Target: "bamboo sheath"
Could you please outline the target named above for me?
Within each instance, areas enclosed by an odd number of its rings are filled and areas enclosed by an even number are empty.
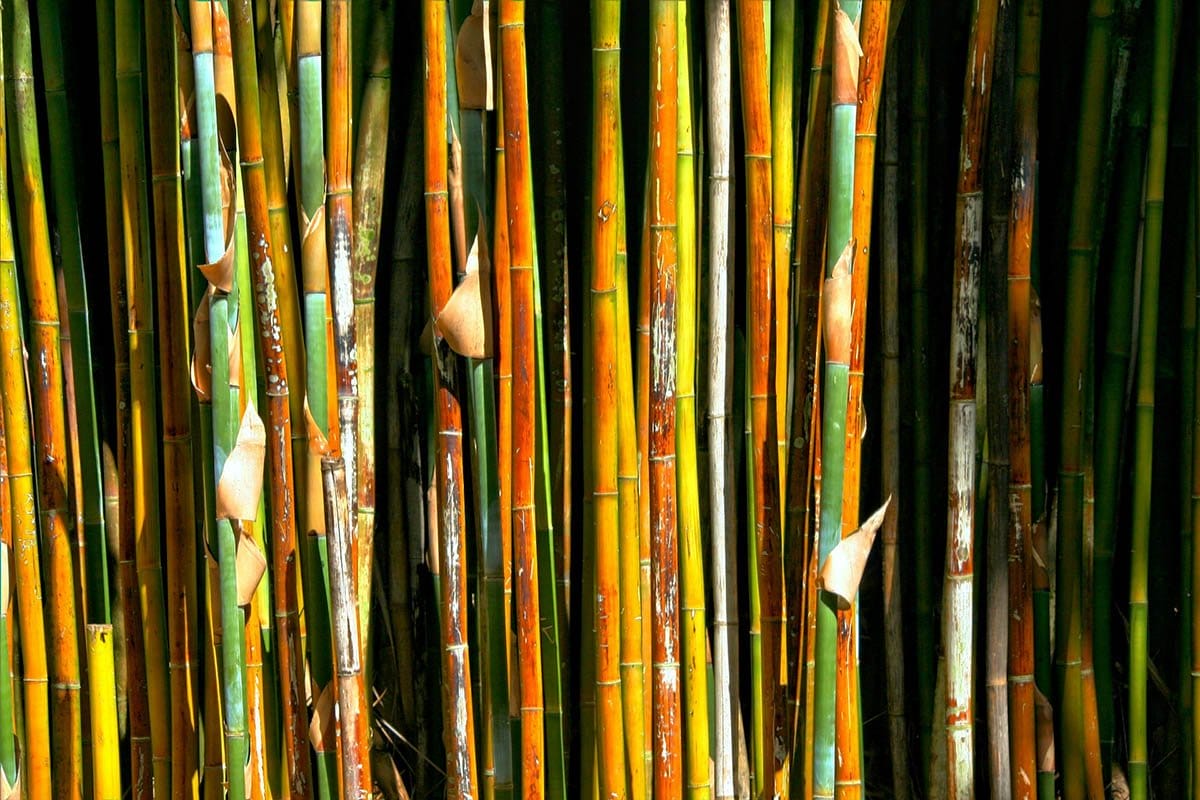
[[[454,364],[444,343],[436,343],[435,383],[437,418],[437,479],[441,565],[445,566],[441,588],[443,659],[443,699],[453,712],[445,719],[445,738],[448,757],[448,797],[476,797],[477,788],[471,684],[466,621],[466,553],[463,484],[462,410],[457,392]],[[425,0],[423,7],[425,78],[425,188],[430,290],[430,300],[435,316],[449,298],[453,288],[447,184],[446,81],[445,45],[446,7],[444,2]]]

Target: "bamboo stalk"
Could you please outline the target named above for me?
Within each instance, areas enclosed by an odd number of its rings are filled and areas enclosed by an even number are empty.
[[[696,374],[697,369],[698,281],[699,272],[697,234],[699,215],[696,182],[688,3],[677,4],[677,70],[678,90],[676,139],[677,155],[677,233],[676,332],[676,483],[679,556],[681,645],[684,713],[688,722],[684,731],[684,763],[686,795],[690,798],[711,798],[709,688],[704,562],[701,538],[700,479],[697,451]]]
[[[15,558],[13,577],[17,603],[22,685],[21,702],[28,723],[23,731],[21,769],[29,797],[39,799],[52,797],[52,768],[49,689],[43,597],[34,480],[34,454],[21,331],[22,325],[8,195],[8,159],[0,159],[0,373],[5,389],[0,395],[5,421],[5,442],[12,515],[11,541]],[[7,139],[7,125],[0,127],[0,135]]]
[[[752,597],[751,626],[757,610],[761,655],[761,709],[753,725],[764,743],[757,758],[758,794],[783,791],[784,759],[777,757],[773,744],[781,732],[782,717],[780,676],[783,620],[781,596],[782,576],[776,425],[773,318],[775,289],[771,200],[772,196],[770,106],[765,6],[741,1],[737,5],[746,155],[747,206],[748,322],[751,440],[750,460],[754,481],[753,501],[755,570],[758,576],[757,597]]]
[[[645,657],[642,650],[644,630],[647,622],[643,617],[640,552],[638,456],[636,395],[633,378],[629,275],[626,230],[628,218],[625,203],[617,207],[616,277],[617,343],[618,466],[621,628],[621,684],[629,792],[629,797],[641,800],[650,797],[652,763],[644,720],[646,691],[645,684]],[[617,198],[627,199],[623,147],[618,136]]]
[[[883,456],[882,495],[891,498],[892,506],[884,520],[882,534],[883,589],[888,720],[893,794],[897,800],[908,800],[911,789],[908,761],[908,735],[906,719],[904,645],[899,540],[899,523],[901,474],[900,439],[900,379],[899,222],[899,119],[898,76],[894,73],[884,80],[883,218],[882,223],[881,288],[883,312],[883,425],[882,446]]]
[[[1095,473],[1096,481],[1093,648],[1095,656],[1102,762],[1109,765],[1115,732],[1112,701],[1111,622],[1113,567],[1117,521],[1117,503],[1128,423],[1126,419],[1134,325],[1133,297],[1142,228],[1141,221],[1152,66],[1152,26],[1143,24],[1137,51],[1139,57],[1131,79],[1130,98],[1123,111],[1124,131],[1116,177],[1118,225],[1113,239],[1108,302],[1108,316],[1100,388],[1096,436]]]
[[[929,171],[929,98],[930,40],[932,36],[931,12],[929,0],[913,0],[912,90],[911,119],[912,133],[910,155],[912,182],[911,228],[912,294],[911,336],[913,344],[911,360],[912,380],[914,386],[929,386],[932,379],[933,347],[929,282],[929,239],[928,224],[930,176]],[[917,704],[922,767],[926,770],[924,787],[930,795],[938,778],[928,772],[934,734],[935,681],[939,635],[935,609],[939,598],[937,574],[938,557],[936,538],[918,534],[914,540],[915,628],[915,662],[917,678]],[[932,404],[929,392],[913,392],[913,519],[922,525],[935,517],[932,471]]]
[[[1200,584],[1200,547],[1196,546],[1200,539],[1197,532],[1200,527],[1200,434],[1200,405],[1193,405],[1192,425],[1191,482],[1190,490],[1192,551],[1190,563],[1184,566],[1191,572],[1192,589],[1191,638],[1192,648],[1190,658],[1193,704],[1200,684],[1200,613],[1196,610],[1200,602],[1200,593],[1196,589]],[[1197,768],[1197,761],[1200,757],[1200,714],[1196,714],[1193,706],[1190,732],[1192,741],[1191,789],[1194,795],[1200,782],[1200,772]],[[1187,224],[1194,225],[1200,213],[1200,204],[1196,189],[1200,183],[1200,165],[1194,159],[1190,190],[1192,215]],[[1196,385],[1196,377],[1200,375],[1200,346],[1193,350],[1192,379]],[[1194,297],[1185,298],[1185,302],[1192,302],[1200,313],[1200,285],[1196,285]],[[1200,135],[1200,128],[1193,128],[1194,135]],[[1184,380],[1188,379],[1185,371]]]
[[[83,572],[80,587],[97,607],[95,613],[85,604],[80,604],[81,611],[89,620],[108,621],[107,571],[100,466],[99,433],[93,382],[92,346],[89,331],[89,314],[74,176],[75,162],[66,73],[63,55],[60,9],[55,5],[44,10],[39,16],[39,38],[51,157],[51,178],[62,275],[66,290],[66,310],[71,344],[71,390],[78,433],[71,445],[79,471],[74,503],[83,525],[77,534],[85,544],[76,567]]]
[[[112,626],[105,624],[87,625],[89,696],[93,774],[92,792],[96,800],[118,800],[122,795],[116,701],[116,684],[114,670],[114,643]]]
[[[1044,475],[1044,392],[1042,362],[1043,355],[1040,304],[1036,291],[1031,286],[1029,347],[1030,467],[1032,494],[1033,526],[1031,540],[1033,563],[1033,599],[1035,704],[1035,733],[1037,752],[1037,792],[1039,800],[1055,797],[1054,719],[1050,698],[1053,693],[1051,639],[1051,593],[1048,566],[1051,557],[1049,513]],[[1036,248],[1032,248],[1031,262],[1036,255]]]
[[[1163,1],[1155,4],[1153,66],[1144,207],[1145,211],[1141,273],[1140,322],[1138,327],[1135,429],[1135,459],[1130,576],[1130,609],[1129,786],[1131,800],[1145,800],[1149,795],[1146,686],[1148,666],[1148,595],[1149,547],[1153,441],[1159,276],[1163,244],[1163,198],[1166,175],[1167,135],[1172,75],[1172,39],[1175,16],[1173,3]]]
[[[1098,237],[1098,166],[1103,155],[1105,127],[1103,119],[1110,91],[1109,51],[1115,4],[1109,0],[1091,0],[1088,13],[1075,170],[1076,180],[1068,230],[1066,297],[1072,298],[1065,311],[1063,368],[1064,384],[1060,450],[1058,529],[1058,584],[1055,640],[1060,739],[1066,744],[1059,756],[1064,800],[1076,800],[1084,795],[1082,682],[1080,672],[1082,641],[1082,525],[1083,503],[1083,386],[1089,379],[1086,369],[1087,342],[1092,318],[1091,287]]]
[[[447,567],[441,585],[443,664],[443,702],[448,712],[445,722],[449,797],[474,797],[476,791],[473,716],[466,616],[466,554],[463,485],[462,415],[453,361],[442,342],[435,342],[435,377],[437,432],[437,485],[438,491],[440,560]],[[446,102],[446,8],[444,0],[426,0],[423,5],[423,20],[425,76],[425,195],[431,305],[435,318],[452,293],[449,210],[447,201]]]
[[[793,135],[793,94],[797,32],[796,0],[773,0],[770,9],[770,84],[772,199],[774,262],[778,265],[774,273],[775,327],[776,355],[775,368],[776,433],[778,452],[779,491],[782,498],[787,489],[788,451],[788,415],[791,319],[791,272],[795,194],[795,167],[796,145]],[[785,516],[781,513],[781,531]]]
[[[174,15],[170,8],[149,4],[144,9],[148,82],[148,104],[154,233],[154,253],[159,275],[157,296],[158,326],[164,333],[160,356],[164,485],[167,491],[164,513],[166,543],[171,724],[172,796],[195,797],[198,791],[199,750],[196,693],[198,689],[198,636],[196,522],[193,464],[188,315],[189,308],[183,219],[177,72]]]
[[[734,796],[735,742],[738,713],[738,662],[737,563],[734,490],[728,477],[734,475],[733,449],[730,445],[733,367],[729,318],[733,299],[731,276],[734,228],[730,189],[732,179],[731,138],[731,25],[729,0],[706,0],[707,101],[709,242],[709,362],[708,382],[709,503],[711,526],[711,581],[713,597],[714,789],[717,800],[727,800]]]
[[[373,571],[376,493],[375,402],[375,284],[380,242],[391,88],[391,55],[395,6],[390,0],[381,0],[369,18],[374,22],[365,51],[368,62],[358,117],[362,122],[355,147],[356,159],[353,179],[355,232],[353,266],[353,280],[358,367],[359,411],[357,530],[359,554],[357,596],[369,598]],[[369,615],[371,604],[365,601],[359,609],[359,625],[364,653],[368,652],[370,637]]]
[[[1033,593],[1034,560],[1032,534],[1034,520],[1032,516],[1030,342],[1031,293],[1030,278],[1035,212],[1035,175],[1038,147],[1038,106],[1041,21],[1041,0],[1022,0],[1017,9],[1018,26],[1014,84],[1015,116],[1014,121],[1013,184],[1008,234],[1008,362],[1010,483],[1008,501],[1011,513],[1007,535],[1009,613],[1007,667],[1012,796],[1018,800],[1031,800],[1037,792],[1031,778],[1037,774],[1037,743],[1035,721],[1035,651]]]
[[[887,55],[889,24],[893,6],[890,0],[863,3],[860,22],[862,49],[857,90],[858,109],[855,115],[852,236],[856,248],[852,281],[851,345],[849,366],[842,507],[842,536],[848,535],[858,528],[861,479],[862,441],[867,427],[863,405],[867,305],[878,113]],[[857,644],[857,610],[839,611],[838,637],[839,701],[845,696],[845,712],[837,715],[839,748],[838,797],[850,798],[861,797],[863,776]]]
[[[235,54],[235,81],[239,96],[241,126],[239,132],[241,165],[250,248],[252,289],[255,306],[255,324],[266,377],[266,409],[269,428],[268,467],[271,480],[271,555],[275,613],[273,631],[279,644],[275,648],[278,660],[281,718],[288,790],[291,797],[309,797],[310,772],[303,690],[303,655],[300,645],[298,597],[300,584],[294,566],[297,560],[292,451],[293,438],[287,349],[281,322],[274,255],[278,250],[273,242],[260,120],[259,91],[254,46],[252,12],[250,0],[243,0],[235,5],[231,28]]]
[[[361,645],[359,641],[357,600],[355,592],[352,530],[349,509],[349,492],[344,483],[345,466],[340,459],[327,458],[322,460],[326,524],[330,540],[330,578],[337,677],[338,713],[341,735],[341,787],[345,797],[362,800],[370,796],[371,785],[368,703],[362,667]]]
[[[0,593],[0,775],[8,786],[17,780],[18,768],[16,749],[13,680],[16,673],[14,639],[15,628],[12,604],[12,572],[13,518],[4,416],[4,409],[0,405],[0,545],[3,549],[0,558],[0,579],[3,583],[3,589]],[[0,380],[4,372],[5,343],[0,338]],[[112,760],[119,770],[119,755]]]
[[[52,724],[53,790],[58,797],[82,797],[85,781],[82,747],[83,728],[77,609],[68,520],[68,452],[60,339],[60,314],[51,249],[38,141],[32,46],[28,2],[15,2],[8,20],[12,51],[9,63],[8,107],[16,134],[8,140],[10,160],[20,179],[14,179],[14,206],[23,261],[30,327],[31,403],[33,411],[33,438],[36,464],[38,512],[42,523],[48,596]],[[130,295],[139,295],[136,286]]]
[[[980,0],[975,5],[968,56],[956,202],[956,238],[950,345],[949,509],[943,607],[943,651],[946,655],[945,737],[947,746],[947,797],[964,798],[973,796],[974,765],[973,760],[974,668],[971,650],[974,622],[972,588],[975,515],[976,341],[983,207],[981,166],[989,106],[998,5],[994,0]]]
[[[130,787],[134,798],[150,797],[152,790],[149,712],[141,611],[137,596],[134,556],[134,508],[133,497],[131,385],[125,276],[124,238],[122,224],[119,137],[115,50],[115,17],[112,0],[104,0],[97,8],[98,71],[100,85],[100,113],[105,199],[106,238],[114,353],[116,437],[116,466],[118,474],[119,518],[107,520],[117,531],[118,590],[116,605],[120,607],[125,659],[125,679],[130,766]]]
[[[619,472],[617,285],[618,209],[625,201],[618,193],[620,75],[620,3],[593,3],[592,45],[594,74],[593,109],[599,132],[593,139],[591,205],[596,211],[591,223],[590,286],[590,412],[584,416],[589,419],[591,510],[594,550],[591,554],[595,572],[595,654],[596,760],[600,795],[609,798],[625,797],[626,773],[621,700],[621,676],[622,644],[619,614],[621,547],[620,529]]]
[[[843,532],[844,476],[849,373],[852,348],[851,287],[856,251],[853,239],[854,174],[856,166],[854,156],[860,50],[856,27],[861,5],[854,3],[832,9],[831,22],[835,29],[832,55],[833,68],[830,128],[829,205],[826,257],[827,268],[821,309],[826,358],[822,410],[822,461],[818,566],[824,563]],[[857,717],[846,691],[852,687],[839,681],[839,627],[835,599],[818,589],[816,614],[815,663],[813,797],[832,798],[835,794],[835,779],[846,775],[836,764],[835,750],[849,744],[849,723],[857,724]]]

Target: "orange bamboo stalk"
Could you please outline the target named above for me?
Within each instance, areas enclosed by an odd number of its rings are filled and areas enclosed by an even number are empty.
[[[855,126],[852,238],[858,248],[852,278],[851,348],[850,352],[842,507],[842,534],[847,537],[859,527],[862,442],[866,427],[863,393],[870,252],[878,115],[887,51],[891,0],[867,0],[863,3],[859,22],[862,51],[858,79],[858,104]],[[849,800],[863,796],[863,774],[860,723],[857,636],[857,608],[839,612],[838,643],[838,696],[837,735],[838,741],[837,798]]]
[[[442,620],[444,657],[442,676],[446,749],[448,758],[447,797],[474,797],[477,786],[470,670],[467,629],[466,540],[462,428],[462,410],[452,360],[444,342],[435,341],[435,375],[437,442],[436,477],[439,514],[431,515],[431,527],[435,527],[440,544]],[[447,183],[447,137],[446,0],[423,0],[424,110],[425,198],[431,310],[436,317],[453,292],[453,282]]]
[[[780,535],[778,461],[775,409],[774,272],[774,246],[772,222],[771,119],[764,4],[742,0],[737,3],[741,71],[747,201],[748,328],[747,369],[750,388],[750,462],[753,472],[754,498],[754,568],[758,573],[759,611],[762,627],[762,712],[759,724],[766,754],[758,776],[759,795],[784,792],[784,760],[773,743],[783,740],[783,707],[780,675],[783,639],[782,578],[782,540]]]
[[[651,544],[653,748],[654,760],[653,792],[656,797],[681,797],[683,789],[680,675],[679,591],[676,516],[675,411],[676,407],[675,288],[677,262],[676,221],[677,35],[677,14],[674,2],[655,0],[651,5],[651,73],[654,77],[651,104],[651,152],[649,190],[650,256],[642,268],[653,271],[650,277],[649,482]]]
[[[10,107],[13,136],[9,138],[12,165],[21,172],[13,177],[15,214],[23,259],[28,316],[34,451],[36,460],[38,513],[40,517],[50,625],[47,634],[51,649],[50,672],[54,735],[51,744],[54,769],[52,779],[56,798],[82,797],[84,785],[82,742],[83,724],[77,611],[68,504],[69,469],[62,361],[59,339],[61,325],[37,135],[37,115],[28,2],[16,0],[11,11]],[[26,721],[35,723],[34,710],[27,710]]]

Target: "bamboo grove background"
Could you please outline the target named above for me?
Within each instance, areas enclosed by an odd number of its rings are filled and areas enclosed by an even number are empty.
[[[180,0],[2,1],[0,141],[0,798],[592,798],[1190,798],[1200,781],[1200,594],[1200,450],[1198,18],[1194,5],[1166,0],[840,0]]]

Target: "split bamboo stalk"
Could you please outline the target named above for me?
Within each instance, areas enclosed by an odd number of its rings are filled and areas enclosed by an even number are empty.
[[[41,520],[49,622],[50,665],[52,724],[53,789],[56,797],[82,797],[85,779],[82,748],[83,726],[78,626],[81,616],[77,610],[68,507],[69,468],[62,365],[59,337],[61,324],[39,148],[29,9],[27,0],[17,0],[7,20],[12,53],[7,65],[9,80],[7,100],[15,135],[8,139],[10,162],[19,175],[14,178],[14,206],[23,264],[29,320],[30,382],[38,509]],[[132,288],[131,297],[139,296],[138,287]]]
[[[113,338],[116,433],[116,467],[118,474],[119,518],[107,520],[117,531],[118,588],[116,605],[120,608],[125,658],[126,717],[130,760],[130,785],[132,796],[138,800],[151,796],[153,790],[150,745],[150,717],[140,605],[137,598],[133,532],[134,528],[131,377],[129,360],[128,311],[126,300],[124,241],[121,196],[119,137],[115,50],[115,17],[113,0],[102,0],[97,7],[98,74],[100,87],[100,117],[104,182],[107,254]]]
[[[987,482],[984,554],[986,586],[984,616],[987,643],[984,655],[984,696],[987,733],[988,787],[994,800],[1011,800],[1016,787],[1012,781],[1008,686],[1010,567],[1007,548],[1010,531],[1009,353],[1008,338],[1008,230],[1012,201],[1013,101],[1016,18],[1013,4],[1004,4],[999,8],[993,52],[991,104],[998,112],[989,115],[987,130],[985,194],[986,227],[981,292],[985,318],[980,339],[984,357],[984,402]]]
[[[651,540],[652,644],[653,796],[681,797],[683,792],[682,731],[680,684],[679,602],[676,495],[676,365],[677,177],[678,19],[674,3],[656,0],[650,6],[651,73],[654,77],[651,104],[651,139],[648,216],[650,233],[649,256],[643,267],[651,271],[650,286],[649,439],[648,443]]]
[[[256,330],[265,374],[266,415],[269,428],[268,471],[271,479],[271,583],[273,590],[275,651],[278,662],[278,685],[288,790],[291,797],[308,797],[311,780],[303,688],[303,653],[300,647],[298,596],[301,587],[294,566],[297,562],[292,423],[288,364],[277,291],[275,253],[266,179],[251,5],[249,0],[240,0],[233,8],[231,31],[235,52],[235,82],[239,97],[240,118],[239,147],[248,232],[250,271],[256,317],[244,320]]]
[[[739,715],[737,580],[736,517],[732,478],[734,467],[731,424],[733,380],[730,316],[733,301],[732,264],[734,229],[730,188],[732,180],[731,137],[731,39],[730,0],[706,0],[707,112],[707,136],[709,156],[708,194],[709,352],[708,392],[709,492],[711,531],[711,581],[713,597],[714,791],[718,800],[730,800],[734,795],[736,721]]]
[[[359,127],[353,183],[355,231],[353,258],[353,280],[358,367],[359,413],[357,528],[359,559],[356,569],[358,598],[369,598],[373,571],[376,493],[375,398],[375,285],[380,242],[390,109],[393,32],[395,5],[391,0],[382,0],[371,10],[372,28],[366,48],[367,69],[358,116],[362,123]],[[359,610],[359,626],[364,654],[369,651],[371,602],[363,602]]]
[[[784,760],[777,755],[776,739],[781,736],[783,715],[780,673],[782,650],[782,544],[779,509],[778,458],[775,418],[774,326],[775,288],[773,253],[770,100],[766,10],[763,4],[743,1],[737,3],[739,48],[741,54],[742,112],[746,141],[748,309],[747,375],[750,385],[749,415],[751,436],[749,459],[753,476],[754,565],[758,586],[751,600],[751,640],[759,639],[761,708],[753,722],[761,743],[756,770],[759,796],[782,791]]]
[[[1172,72],[1172,41],[1175,12],[1173,3],[1161,0],[1154,5],[1154,48],[1143,228],[1140,305],[1140,322],[1138,328],[1135,433],[1135,458],[1130,575],[1129,787],[1131,800],[1146,800],[1149,796],[1149,776],[1147,740],[1148,590],[1151,485],[1153,474],[1153,439],[1159,279],[1163,248],[1163,199],[1166,176],[1168,119],[1170,107]]]
[[[440,550],[440,561],[446,568],[441,584],[443,664],[443,703],[448,712],[445,725],[449,797],[474,797],[477,785],[467,627],[466,546],[462,428],[462,412],[456,386],[454,360],[443,342],[435,342],[435,377],[437,437],[437,478]],[[431,309],[435,318],[449,298],[453,287],[450,242],[450,226],[447,187],[447,135],[446,6],[444,0],[425,0],[423,7],[423,48],[425,68],[425,128],[424,132],[426,217]]]
[[[697,450],[696,384],[698,336],[698,277],[699,273],[697,232],[700,215],[696,187],[695,153],[688,3],[677,3],[677,173],[676,386],[676,484],[679,557],[681,650],[683,712],[687,721],[684,731],[685,794],[690,798],[711,798],[709,698],[707,656],[707,629],[703,550],[701,542],[700,478]]]
[[[977,0],[973,14],[966,72],[956,204],[956,235],[950,340],[949,500],[942,626],[946,669],[945,722],[947,796],[953,800],[974,796],[974,668],[972,648],[974,640],[974,603],[972,593],[976,494],[975,455],[976,423],[976,335],[980,281],[983,210],[982,176],[983,150],[992,84],[993,53],[998,7],[996,0]]]
[[[163,468],[166,499],[164,510],[167,573],[166,578],[170,669],[172,796],[181,798],[197,796],[199,773],[199,720],[197,712],[199,629],[197,598],[197,550],[191,410],[189,305],[182,196],[177,70],[174,13],[170,7],[149,3],[144,9],[151,179],[155,261],[158,266],[157,297],[158,325],[164,334],[160,349],[159,371],[162,398]]]
[[[1038,106],[1041,21],[1041,0],[1020,0],[1017,11],[1018,22],[1014,85],[1015,108],[1011,206],[1008,237],[1008,362],[1010,483],[1008,501],[1011,513],[1007,535],[1009,614],[1007,667],[1012,796],[1017,800],[1031,800],[1036,796],[1037,750],[1035,719],[1033,576],[1034,565],[1032,500],[1030,371],[1031,282],[1030,278],[1035,212],[1035,175],[1038,147]]]
[[[5,441],[12,515],[13,578],[18,616],[22,688],[21,702],[27,722],[24,731],[21,770],[28,797],[40,800],[52,797],[52,762],[49,688],[43,596],[34,478],[34,452],[26,381],[22,324],[8,194],[8,158],[0,158],[0,373],[5,389],[0,395],[5,421]],[[7,140],[7,125],[0,125],[0,134]],[[6,71],[0,70],[1,80]]]
[[[821,313],[826,355],[822,410],[822,452],[819,547],[817,565],[823,565],[843,533],[844,477],[850,365],[852,350],[852,285],[856,248],[853,238],[854,175],[856,166],[854,152],[861,52],[856,27],[862,5],[851,2],[831,10],[833,32],[829,178],[826,271]],[[835,752],[848,744],[855,751],[857,743],[850,743],[850,726],[859,724],[853,684],[842,682],[839,664],[843,638],[835,598],[819,589],[816,612],[813,731],[813,798],[835,797],[835,779],[861,780],[861,771],[856,763],[847,774]]]
[[[884,520],[882,534],[883,589],[888,723],[893,793],[896,800],[908,800],[912,788],[908,765],[909,751],[906,718],[902,586],[899,549],[899,521],[901,472],[900,445],[901,375],[899,275],[899,143],[900,137],[898,75],[894,72],[884,80],[883,213],[882,221],[881,296],[883,311],[883,340],[881,348],[883,358],[882,495],[891,498],[891,506]]]
[[[592,147],[591,225],[589,271],[590,362],[587,375],[591,386],[589,420],[591,507],[593,549],[590,560],[595,572],[595,655],[596,761],[600,795],[609,799],[626,796],[626,768],[621,695],[620,565],[621,555],[619,481],[619,431],[617,289],[618,208],[624,204],[618,174],[620,154],[620,3],[593,2],[592,58],[594,74],[593,113],[597,127]],[[585,594],[585,603],[591,603],[591,594]]]
[[[1055,619],[1056,697],[1059,738],[1065,745],[1058,753],[1064,800],[1078,800],[1084,796],[1083,711],[1081,672],[1082,629],[1083,445],[1084,385],[1091,380],[1087,370],[1087,344],[1092,323],[1091,293],[1095,256],[1100,234],[1099,205],[1099,166],[1105,150],[1105,115],[1110,91],[1110,43],[1115,3],[1110,0],[1090,0],[1084,49],[1078,138],[1076,147],[1075,184],[1067,237],[1067,271],[1065,297],[1070,298],[1064,316],[1064,352],[1060,367],[1064,386],[1060,443],[1056,613]]]
[[[357,602],[354,577],[355,564],[352,557],[352,525],[349,509],[349,492],[344,483],[346,468],[340,459],[328,458],[322,460],[326,523],[329,539],[332,610],[337,678],[338,717],[341,735],[341,790],[344,796],[353,800],[366,800],[371,794],[369,707],[362,665],[362,651],[359,639]]]

